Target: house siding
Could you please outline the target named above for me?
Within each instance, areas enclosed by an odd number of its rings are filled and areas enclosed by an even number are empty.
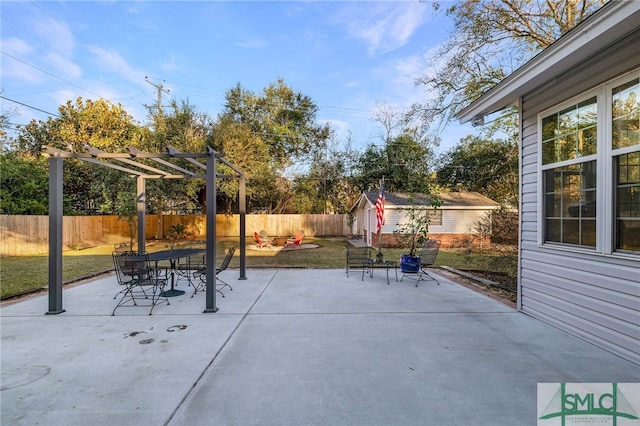
[[[429,225],[429,237],[441,241],[442,247],[450,248],[464,246],[472,235],[477,222],[485,217],[490,210],[486,209],[458,208],[440,209],[442,216],[442,225],[433,224]],[[404,211],[396,208],[389,207],[385,208],[385,223],[381,231],[381,246],[386,247],[398,247],[398,238],[394,233],[398,224],[406,221]],[[359,233],[365,236],[369,225],[367,221],[367,210],[371,209],[371,230],[374,234],[376,229],[375,206],[359,206],[354,213],[357,220]],[[377,247],[378,237],[373,237],[371,244]]]
[[[640,58],[636,50],[640,43],[640,31],[636,31],[611,47],[598,53],[587,61],[572,69],[570,73],[559,75],[554,81],[523,97],[521,105],[522,123],[522,142],[520,151],[521,171],[520,285],[519,306],[522,311],[632,361],[640,364],[640,259],[613,255],[604,255],[589,251],[570,250],[541,244],[538,205],[540,186],[538,170],[538,152],[537,113],[574,97],[639,66]]]

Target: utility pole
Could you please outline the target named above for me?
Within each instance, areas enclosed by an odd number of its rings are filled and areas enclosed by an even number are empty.
[[[161,83],[156,84],[152,82],[145,75],[145,81],[154,86],[157,90],[157,111],[155,119],[155,131],[158,132],[161,123],[162,113],[162,91],[169,95],[169,90],[164,89]],[[163,209],[162,200],[160,199],[158,207],[157,229],[156,234],[156,239],[163,239],[164,235],[163,222]]]
[[[145,81],[153,86],[157,89],[157,111],[156,120],[162,116],[162,91],[169,95],[169,90],[164,89],[162,84],[160,83],[156,84],[150,81],[146,75],[145,77]]]

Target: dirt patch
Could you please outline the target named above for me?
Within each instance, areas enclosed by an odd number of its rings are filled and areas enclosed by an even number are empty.
[[[498,287],[488,285],[464,276],[462,276],[451,271],[439,268],[436,272],[459,284],[499,301],[515,309],[516,307],[517,296],[515,292],[507,291]],[[484,271],[468,271],[473,275],[495,282],[506,288],[512,288],[516,292],[517,284],[516,279],[499,274],[495,274]]]

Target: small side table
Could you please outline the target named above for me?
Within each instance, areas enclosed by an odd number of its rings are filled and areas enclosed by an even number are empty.
[[[396,278],[396,282],[398,281],[397,270],[397,261],[392,261],[386,260],[388,261],[379,262],[373,259],[367,259],[363,261],[363,275],[362,280],[364,276],[365,269],[369,271],[370,277],[373,278],[373,270],[377,268],[382,268],[386,269],[387,279],[387,284],[390,285],[389,276],[389,269],[392,268],[394,269]]]

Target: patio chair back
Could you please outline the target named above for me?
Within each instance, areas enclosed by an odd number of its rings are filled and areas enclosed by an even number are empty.
[[[221,264],[220,267],[216,267],[216,291],[222,295],[222,297],[225,297],[223,292],[221,290],[226,287],[229,287],[230,291],[234,289],[226,282],[219,278],[219,273],[225,271],[228,267],[233,256],[236,250],[237,246],[231,246],[228,250],[226,255]],[[206,265],[202,266],[193,276],[199,278],[200,283],[196,285],[193,285],[194,289],[194,292],[191,297],[192,297],[196,294],[198,290],[204,290],[206,287]]]
[[[228,251],[220,267],[216,269],[216,274],[217,274],[227,269],[234,254],[236,249],[236,246],[232,246],[230,247],[229,247]]]
[[[420,264],[421,268],[425,268],[434,265],[438,254],[439,253],[440,241],[429,239],[425,243],[421,251],[420,256]]]
[[[428,267],[433,266],[435,263],[440,247],[441,242],[430,238],[425,243],[420,253],[420,269],[416,272],[404,272],[401,281],[403,281],[405,277],[416,280],[416,284],[415,287],[417,287],[420,281],[433,280],[439,285],[439,281],[433,276],[429,274]]]
[[[124,306],[152,306],[148,314],[151,315],[154,307],[158,304],[164,302],[169,303],[168,299],[161,294],[166,284],[166,280],[155,275],[147,254],[138,254],[130,252],[121,253],[113,252],[113,259],[118,283],[125,288],[116,295],[123,294],[120,300],[117,304],[112,313],[113,316],[117,308]],[[139,302],[152,298],[150,303],[139,304]]]
[[[261,236],[256,232],[254,232],[254,239],[256,242],[258,248],[267,247],[269,246],[269,242],[267,240],[263,240]]]
[[[295,234],[295,236],[288,241],[285,246],[293,245],[295,247],[300,247],[302,246],[301,242],[304,236],[304,232],[305,231],[301,230]]]

